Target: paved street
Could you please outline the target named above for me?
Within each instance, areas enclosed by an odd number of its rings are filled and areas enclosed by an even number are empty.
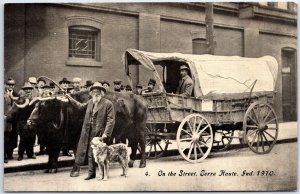
[[[57,174],[44,174],[43,171],[33,171],[14,173],[9,173],[4,175],[4,190],[7,191],[240,191],[244,190],[249,191],[256,191],[295,190],[297,185],[297,143],[276,144],[271,153],[264,155],[259,155],[255,154],[247,148],[232,150],[224,152],[219,152],[211,155],[201,163],[193,164],[187,162],[178,156],[167,157],[148,161],[146,168],[142,169],[138,168],[138,160],[135,164],[136,167],[129,169],[128,178],[120,177],[122,170],[115,164],[112,165],[110,172],[110,179],[106,182],[95,179],[88,181],[83,180],[87,174],[87,168],[83,168],[79,177],[73,178],[69,177],[70,168],[61,169]],[[168,176],[170,172],[175,176]],[[246,172],[248,176],[241,175]]]

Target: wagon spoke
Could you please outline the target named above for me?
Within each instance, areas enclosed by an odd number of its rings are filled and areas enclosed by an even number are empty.
[[[266,122],[266,124],[270,124],[270,122],[274,121],[275,119],[276,121],[276,117]]]
[[[262,135],[266,141],[266,143],[268,144],[269,148],[270,146],[269,142],[264,133],[263,131]]]
[[[148,157],[149,157],[152,150],[153,145],[152,143],[149,150]]]
[[[188,144],[182,149],[181,150],[183,151],[187,149],[190,145],[192,142],[191,140],[189,143],[188,141]]]
[[[194,117],[193,130],[196,131],[196,125],[197,117],[196,116]]]
[[[201,130],[199,133],[200,134],[202,134],[204,131],[205,130],[210,126],[208,125],[206,126],[202,129]]]
[[[260,134],[262,147],[264,153],[265,150],[264,147],[264,143],[262,134]]]
[[[268,113],[264,118],[263,122],[267,121],[266,120],[269,116],[272,111],[271,108]]]
[[[263,131],[273,139],[275,140],[276,138],[271,135],[271,134],[266,131]]]
[[[196,132],[197,134],[199,130],[201,125],[202,125],[203,118],[202,120],[201,118],[201,120],[197,127]]]
[[[181,142],[185,141],[192,140],[192,138],[183,138],[185,139],[180,139]]]
[[[210,147],[205,143],[201,141],[199,141],[199,143],[208,148]]]
[[[258,134],[258,132],[257,132],[252,140],[250,144],[252,146],[255,141]]]
[[[193,133],[194,130],[191,125],[189,121],[187,121],[188,125],[189,125],[190,131],[192,131]]]
[[[257,143],[256,148],[257,152],[260,144],[260,132],[258,132]]]
[[[192,134],[191,134],[187,131],[183,129],[181,130],[192,137]]]
[[[247,128],[257,128],[259,126],[255,125],[246,125]]]
[[[192,145],[191,143],[188,154],[188,158],[190,158],[191,153],[194,143],[192,141]]]
[[[197,151],[196,150],[197,148],[194,142],[194,152],[195,160],[197,160]]]
[[[248,133],[248,136],[254,135],[252,134],[258,131],[258,129],[257,129],[255,130],[254,130]]]
[[[256,120],[256,124],[260,122],[259,121],[255,111],[254,110],[253,108],[252,111],[254,114],[254,116]]]
[[[200,144],[199,146],[199,142],[196,142],[196,144],[201,154],[204,155],[203,151],[202,150]]]
[[[157,151],[156,147],[157,143],[155,143],[154,146],[154,150],[155,158],[157,155]]]
[[[251,118],[249,119],[253,121],[251,122],[254,122],[257,126],[258,124],[250,115],[249,113],[248,118]]]

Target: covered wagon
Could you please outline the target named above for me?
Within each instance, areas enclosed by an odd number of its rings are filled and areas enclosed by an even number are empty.
[[[146,99],[148,106],[148,126],[149,130],[147,138],[148,146],[148,156],[156,158],[164,154],[168,147],[169,139],[176,139],[179,153],[188,161],[194,163],[204,160],[209,154],[212,149],[219,150],[223,150],[227,148],[235,137],[240,137],[249,147],[255,153],[262,154],[270,152],[276,142],[278,133],[278,120],[275,112],[272,106],[274,99],[276,78],[277,80],[278,66],[277,62],[274,57],[268,56],[257,58],[247,58],[235,56],[196,55],[176,53],[160,53],[146,52],[133,49],[127,49],[123,56],[123,62],[127,75],[132,87],[132,80],[129,70],[131,65],[138,65],[147,69],[152,73],[152,77],[156,80],[156,84],[157,91],[141,95]],[[176,93],[180,77],[179,70],[183,64],[189,67],[189,75],[195,83],[191,97],[186,97]],[[235,136],[235,131],[239,131],[239,136]]]

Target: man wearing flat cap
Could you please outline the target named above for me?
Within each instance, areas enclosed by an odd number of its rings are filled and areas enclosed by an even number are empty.
[[[32,98],[40,96],[40,93],[38,89],[37,84],[38,83],[36,77],[29,77],[28,80],[28,82],[32,85],[33,89],[31,93],[32,97]]]
[[[114,82],[114,91],[119,92],[121,92],[121,87],[122,83],[121,85],[122,81],[119,79],[115,79],[117,80],[114,80],[113,84]]]
[[[156,84],[156,80],[152,78],[150,78],[148,84],[147,89],[143,92],[145,93],[149,93],[154,92],[154,88]]]
[[[180,73],[181,79],[180,79],[178,87],[176,93],[184,96],[189,97],[191,96],[193,91],[194,85],[193,81],[188,74],[189,68],[185,65],[181,65],[180,68]]]
[[[72,98],[68,93],[67,96],[73,106],[75,106],[80,109],[87,107],[81,134],[77,149],[75,161],[73,168],[71,172],[70,176],[73,177],[79,176],[80,165],[83,165],[87,154],[88,154],[88,176],[84,179],[89,180],[96,177],[96,165],[90,144],[91,140],[95,137],[100,137],[106,143],[108,143],[112,133],[114,126],[115,121],[115,117],[114,108],[112,102],[108,100],[103,97],[106,93],[106,89],[99,82],[95,82],[93,86],[90,89],[92,97],[89,101],[85,103],[81,103]]]

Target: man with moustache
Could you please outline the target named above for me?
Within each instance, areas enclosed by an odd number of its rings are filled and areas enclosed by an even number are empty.
[[[90,144],[91,140],[95,137],[101,137],[104,143],[108,143],[112,133],[115,121],[114,108],[112,102],[102,97],[105,95],[106,89],[99,82],[95,82],[93,86],[90,89],[92,97],[87,103],[81,103],[72,98],[68,93],[67,96],[71,104],[76,107],[80,109],[87,107],[81,134],[77,149],[75,161],[73,168],[71,172],[70,176],[73,177],[79,176],[80,165],[83,165],[87,154],[88,154],[88,175],[84,180],[89,180],[96,177],[96,165]]]

